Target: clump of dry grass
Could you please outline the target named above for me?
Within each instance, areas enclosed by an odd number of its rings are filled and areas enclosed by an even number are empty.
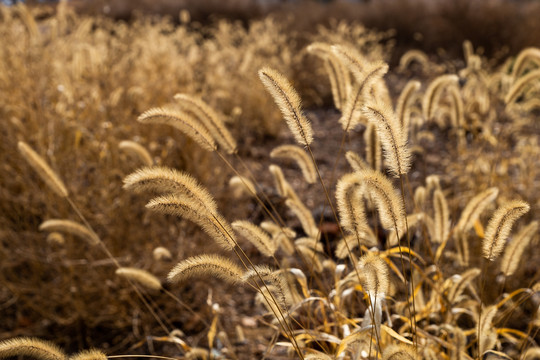
[[[129,26],[91,18],[83,22],[64,8],[45,22],[51,32],[42,34],[30,9],[3,10],[10,27],[0,29],[9,38],[18,35],[51,56],[54,49],[59,56],[39,70],[51,69],[63,82],[61,87],[38,94],[25,83],[13,89],[24,89],[29,107],[4,104],[0,111],[10,119],[8,131],[16,135],[0,146],[20,150],[19,158],[2,164],[16,179],[2,178],[9,186],[28,184],[24,196],[6,196],[12,215],[0,218],[8,226],[7,239],[0,248],[6,260],[0,275],[6,287],[0,294],[31,303],[42,290],[39,306],[29,307],[41,316],[68,327],[100,328],[105,318],[114,320],[119,333],[132,326],[127,342],[135,344],[143,335],[134,317],[144,319],[144,335],[172,355],[242,357],[229,326],[247,313],[239,304],[249,301],[249,310],[265,332],[245,339],[252,346],[259,335],[267,357],[368,359],[427,358],[482,358],[502,351],[512,358],[536,355],[538,335],[537,269],[529,265],[536,256],[524,250],[537,240],[539,195],[535,190],[538,145],[533,101],[538,92],[536,52],[529,49],[500,68],[491,68],[470,43],[465,43],[465,66],[457,72],[455,64],[424,64],[430,79],[398,79],[376,51],[369,56],[353,49],[344,33],[351,29],[344,25],[333,34],[322,32],[310,51],[324,61],[331,92],[341,114],[327,119],[343,134],[336,151],[321,159],[316,147],[326,139],[317,132],[322,123],[301,107],[301,97],[285,68],[295,65],[290,49],[270,46],[272,21],[257,23],[247,31],[221,21],[208,39],[185,26],[139,21]],[[243,132],[244,109],[274,113],[253,126],[272,134],[273,117],[281,117],[292,131],[288,139],[299,144],[268,148],[267,158],[294,160],[293,168],[271,164],[265,178],[258,163],[242,160],[242,144],[234,139]],[[1,356],[27,355],[49,360],[65,358],[61,351],[38,340],[17,339],[0,344]],[[97,246],[85,247],[74,241],[45,240],[43,235],[16,238],[22,227],[80,237]],[[121,43],[132,38],[144,64],[132,78],[122,72],[138,53]],[[157,91],[164,77],[150,77],[150,70],[158,68],[176,74],[179,84]],[[0,50],[4,54],[34,59],[36,55],[16,44]],[[24,159],[41,179],[23,182],[18,160]],[[109,74],[123,75],[119,83],[106,83],[106,90],[90,86]],[[228,180],[250,196],[234,198],[226,193]],[[254,93],[237,102],[231,83]],[[75,121],[80,114],[96,122],[106,115],[102,128]],[[144,123],[144,130],[133,130],[136,123],[112,120],[120,114]],[[61,40],[78,50],[67,62]],[[14,228],[16,215],[27,213],[28,223]],[[42,127],[32,105],[39,110],[51,123]],[[80,353],[79,358],[105,358],[102,352]],[[176,67],[166,62],[181,54],[184,67]],[[277,55],[264,64],[263,48]],[[181,147],[186,162],[172,160]],[[147,213],[140,192],[154,196],[146,205]],[[235,65],[242,74],[225,78]],[[91,165],[104,177],[88,176]],[[179,136],[164,128],[163,123],[181,131]],[[344,155],[352,170],[338,164]],[[73,211],[83,223],[68,220]],[[113,53],[122,65],[111,66]],[[49,186],[42,191],[35,187],[43,181]],[[132,286],[123,287],[115,273]],[[62,312],[58,304],[74,304]],[[18,95],[15,91],[9,96],[15,105]],[[250,203],[242,213],[240,200]],[[59,71],[63,60],[69,72]],[[36,151],[20,139],[31,141]],[[14,245],[24,242],[24,252]],[[78,49],[79,39],[88,45]],[[25,205],[39,203],[37,210]],[[0,72],[9,85],[12,79]],[[204,276],[218,281],[194,279]],[[186,37],[180,45],[176,36]],[[221,62],[230,55],[231,63]]]
[[[354,268],[342,276],[348,262],[339,265],[331,258],[325,258],[323,247],[319,247],[320,231],[313,216],[277,165],[270,166],[279,194],[299,221],[307,237],[294,240],[294,250],[308,264],[307,269],[315,281],[322,281],[325,267],[336,271],[328,298],[312,290],[305,282],[306,276],[300,269],[292,272],[302,276],[283,284],[283,279],[264,284],[270,288],[258,288],[262,301],[275,318],[280,333],[300,357],[307,357],[312,344],[323,349],[324,354],[360,353],[368,359],[380,352],[383,358],[415,358],[451,352],[456,353],[453,347],[430,341],[424,329],[429,323],[425,314],[438,313],[437,329],[455,328],[474,334],[475,346],[457,351],[459,356],[483,356],[502,343],[498,335],[511,330],[495,326],[497,312],[509,299],[502,300],[496,305],[486,305],[485,282],[489,274],[482,273],[482,285],[474,285],[473,280],[480,275],[480,269],[463,267],[451,263],[436,269],[436,277],[427,277],[423,268],[430,261],[441,266],[442,261],[454,259],[461,265],[469,263],[472,249],[463,239],[470,237],[469,231],[474,228],[482,243],[482,251],[477,253],[492,261],[501,254],[513,223],[529,210],[529,205],[521,201],[509,202],[494,213],[485,230],[479,221],[483,212],[497,197],[500,189],[492,187],[475,195],[462,210],[457,222],[452,224],[450,210],[454,204],[443,187],[438,176],[426,177],[426,187],[414,192],[414,201],[406,207],[404,181],[414,162],[408,152],[407,136],[410,126],[421,127],[423,123],[402,120],[406,112],[414,112],[415,101],[403,99],[398,102],[399,119],[383,94],[378,105],[375,87],[361,96],[373,104],[365,106],[364,114],[377,128],[381,144],[373,140],[370,147],[382,147],[385,151],[384,161],[391,175],[401,177],[401,197],[397,192],[391,180],[379,171],[376,160],[366,161],[357,154],[348,151],[348,158],[356,171],[341,178],[336,189],[341,239],[335,253],[338,259],[348,258]],[[457,85],[458,75],[438,76],[427,89],[417,114],[424,117],[424,123],[435,120],[440,127],[446,126],[437,118],[445,114],[453,114],[454,120],[448,123],[458,134],[468,126],[463,119],[463,106],[467,106]],[[353,327],[355,339],[364,331],[369,331],[369,344],[334,348],[325,336],[338,336],[347,344],[352,343],[350,330],[344,331],[337,325],[335,330],[314,332],[304,323],[314,309],[305,302],[322,301],[324,317],[332,318],[332,322],[340,323],[340,319],[331,310],[351,313],[349,296],[356,288],[366,295],[362,322],[345,324],[345,328]],[[260,72],[261,78],[280,107],[296,141],[305,147],[315,167],[317,163],[310,149],[316,144],[311,137],[311,125],[303,120],[298,96],[287,82],[278,74],[267,69]],[[274,258],[284,272],[288,262],[280,263],[271,238],[249,221],[236,221],[233,225],[254,243],[261,253]],[[262,279],[275,272],[265,267],[254,266],[239,245],[236,254],[246,267],[251,280]],[[451,310],[465,302],[473,307],[470,329],[463,328],[461,313]],[[360,71],[362,57],[350,55],[347,59],[334,60],[347,62],[353,74]],[[373,223],[379,220],[388,238],[382,243],[373,238]],[[427,294],[441,302],[448,301],[450,306],[434,307],[434,302],[424,300]],[[378,211],[378,217],[369,220],[363,207]],[[528,335],[520,331],[521,339],[514,341],[512,346],[523,346]],[[479,64],[471,60],[471,71],[462,71],[463,76],[471,76]],[[455,282],[445,276],[446,271],[459,271]],[[511,297],[531,292],[530,287],[513,291]],[[396,312],[400,328],[395,332],[391,312]],[[283,217],[275,208],[266,208],[269,216]],[[314,339],[293,336],[292,327],[300,334],[310,335]],[[408,96],[419,88],[419,83],[411,83]],[[351,251],[356,247],[365,254],[359,258]],[[411,242],[410,237],[424,237],[423,242]],[[455,140],[462,150],[463,138],[458,136]],[[509,251],[516,255],[523,253],[513,246]],[[393,306],[386,305],[388,295],[394,299]],[[383,305],[389,307],[387,315],[383,317]],[[418,141],[418,136],[412,136],[410,142]],[[527,245],[529,236],[519,234],[524,238]],[[346,237],[341,228],[352,234]],[[323,320],[321,325],[327,326],[329,320]],[[401,244],[405,235],[408,240],[406,244]],[[443,108],[449,99],[449,110]],[[437,287],[449,291],[437,292]],[[363,78],[359,75],[356,80],[362,82]],[[338,59],[348,56],[341,53]],[[482,106],[475,109],[482,113]],[[431,210],[425,208],[431,203]]]
[[[146,215],[134,222],[132,216],[141,214],[138,200],[118,187],[118,182],[140,165],[173,168],[190,173],[220,196],[218,200],[231,199],[222,182],[228,172],[213,155],[200,151],[192,139],[167,127],[138,124],[135,119],[150,108],[160,106],[175,112],[183,112],[197,120],[207,120],[202,129],[211,129],[219,150],[226,154],[237,150],[246,152],[254,141],[277,135],[283,127],[278,110],[255,74],[265,63],[289,76],[305,59],[292,50],[298,48],[293,37],[285,33],[282,26],[272,19],[258,20],[247,26],[224,20],[205,27],[188,20],[178,26],[169,20],[155,21],[143,16],[127,23],[96,16],[77,15],[63,3],[55,9],[36,7],[0,7],[0,34],[7,45],[0,48],[0,114],[6,126],[0,137],[0,152],[10,154],[3,163],[0,179],[0,223],[2,227],[1,255],[10,258],[1,269],[2,299],[17,296],[25,304],[40,302],[39,308],[9,306],[9,319],[2,328],[9,332],[18,327],[19,310],[29,322],[25,335],[37,334],[44,325],[49,333],[63,332],[63,343],[72,343],[69,335],[83,322],[90,335],[96,333],[95,345],[102,343],[100,325],[114,326],[110,333],[116,334],[132,324],[131,312],[139,309],[132,304],[132,294],[128,288],[98,296],[93,291],[115,276],[111,259],[103,259],[100,247],[90,250],[80,242],[71,240],[72,233],[61,232],[66,241],[44,242],[46,234],[37,229],[48,218],[80,222],[70,205],[61,199],[67,197],[76,204],[92,229],[122,266],[150,269],[162,277],[168,269],[148,257],[135,264],[128,260],[135,254],[149,254],[155,247],[163,246],[176,256],[189,256],[204,248],[213,248],[197,235],[188,245],[181,245],[174,239],[186,236],[185,226],[170,226],[167,219]],[[140,330],[148,335],[157,326],[151,314],[141,308],[142,323],[151,324]],[[171,317],[196,332],[202,331],[184,312]],[[84,263],[95,263],[94,272],[84,274],[75,270]],[[204,292],[192,291],[189,297],[203,304]],[[359,27],[352,40],[362,40],[369,31]],[[171,308],[175,306],[160,298],[160,306]],[[49,249],[56,251],[51,258],[43,254]],[[125,342],[136,343],[131,332]],[[230,84],[241,84],[233,94]],[[206,197],[205,206],[213,207]],[[87,237],[96,244],[96,236]],[[91,297],[89,303],[78,300]],[[55,265],[45,266],[50,259]],[[74,291],[78,296],[66,296]],[[48,260],[35,263],[40,258]]]

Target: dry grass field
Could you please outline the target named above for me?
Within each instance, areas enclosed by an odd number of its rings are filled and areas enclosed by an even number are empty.
[[[458,0],[454,8],[444,5],[428,9],[422,18],[394,19],[386,26],[378,2],[362,4],[365,13],[353,22],[353,5],[339,4],[326,9],[339,20],[326,20],[323,5],[280,6],[272,16],[259,8],[237,6],[221,11],[242,21],[210,16],[209,3],[169,16],[113,13],[103,17],[103,2],[93,9],[75,2],[73,6],[0,6],[0,120],[0,359],[101,360],[135,356],[168,359],[540,359],[540,255],[538,251],[540,211],[540,49],[534,3],[488,2],[478,9]],[[391,15],[407,10],[413,1],[385,9]],[[449,33],[449,24],[462,30]]]

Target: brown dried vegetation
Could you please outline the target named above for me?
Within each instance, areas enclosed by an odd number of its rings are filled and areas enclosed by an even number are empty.
[[[314,45],[299,51],[276,23],[268,19],[252,23],[247,29],[224,20],[207,29],[185,20],[181,25],[141,18],[128,24],[97,17],[77,16],[62,4],[54,15],[37,21],[39,8],[1,7],[0,35],[7,45],[0,48],[0,116],[4,121],[0,149],[4,155],[0,180],[0,296],[3,325],[0,358],[23,356],[52,360],[69,358],[59,348],[31,337],[45,338],[74,352],[96,346],[110,355],[132,353],[186,358],[417,359],[481,359],[505,354],[514,360],[538,355],[539,277],[537,246],[540,201],[538,49],[528,49],[496,68],[466,41],[463,60],[440,64],[414,53],[424,72],[416,79],[406,58],[396,70],[385,64],[386,48],[379,42],[384,36],[345,22],[311,36]],[[301,108],[303,95],[314,105],[330,94],[340,112]],[[74,358],[106,359],[101,350],[79,352]],[[302,69],[304,60],[320,66],[320,73]],[[315,79],[328,87],[309,90]]]

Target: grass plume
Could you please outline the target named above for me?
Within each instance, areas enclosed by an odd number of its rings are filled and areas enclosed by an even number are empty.
[[[377,245],[367,221],[361,190],[361,183],[356,173],[351,173],[343,176],[338,182],[336,188],[336,193],[337,207],[340,219],[340,223],[345,230],[354,235],[358,242],[366,243],[372,246]]]
[[[107,356],[101,351],[96,349],[92,349],[90,350],[85,350],[77,353],[69,357],[70,360],[107,360]]]
[[[386,229],[389,230],[402,227],[405,221],[405,213],[404,204],[389,180],[380,173],[370,169],[366,169],[358,172],[360,182],[365,185],[365,191],[371,196],[377,207],[381,221],[382,226]]]
[[[499,192],[498,188],[492,187],[480,193],[472,198],[467,204],[461,213],[461,215],[456,225],[456,230],[461,232],[465,232],[472,228],[475,222],[479,217],[486,207],[495,200]]]
[[[516,81],[508,91],[505,98],[505,104],[509,104],[515,101],[527,86],[540,79],[540,69],[532,71],[521,77]]]
[[[414,80],[410,80],[405,86],[398,98],[396,106],[396,115],[401,126],[405,133],[405,136],[407,136],[409,127],[410,119],[410,109],[415,99],[413,95],[420,89],[421,85],[420,81]]]
[[[444,242],[449,234],[450,224],[448,204],[447,203],[446,198],[441,190],[436,190],[433,196],[433,200],[435,212],[434,216],[435,218],[435,233],[436,235],[433,240],[436,243],[440,244]]]
[[[134,141],[127,140],[123,140],[118,145],[119,149],[133,155],[145,166],[153,166],[154,162],[150,154],[146,148],[140,144]]]
[[[322,58],[324,62],[324,66],[328,75],[331,87],[334,103],[337,109],[343,109],[351,89],[351,84],[350,73],[348,69],[332,50],[332,46],[328,44],[315,42],[311,44],[307,47],[307,51]]]
[[[303,175],[307,183],[311,184],[315,183],[316,179],[316,171],[312,162],[310,158],[303,149],[297,146],[293,145],[282,145],[273,149],[269,155],[273,158],[283,158],[290,159],[296,162],[300,168]]]
[[[508,236],[515,221],[529,211],[530,207],[526,202],[519,200],[513,200],[515,201],[510,201],[500,207],[495,211],[488,224],[486,229],[485,236],[482,243],[482,253],[484,257],[490,261],[495,260],[502,252]]]
[[[271,257],[273,256],[276,250],[276,245],[268,235],[261,228],[250,222],[246,220],[238,220],[231,224],[233,229],[239,234],[246,239],[256,247],[263,255]]]
[[[68,358],[66,354],[59,348],[52,343],[35,338],[20,337],[14,338],[0,342],[0,358],[4,359],[21,356],[25,356],[40,360],[67,360]]]
[[[359,270],[363,275],[363,288],[374,300],[375,298],[383,300],[388,291],[390,282],[389,281],[389,276],[387,264],[385,262],[381,257],[371,252],[369,252],[361,257],[358,263]]]
[[[498,310],[497,306],[494,305],[484,308],[481,314],[482,315],[479,320],[478,330],[477,337],[479,345],[479,355],[483,354],[487,351],[493,348],[497,340],[497,334],[492,323],[494,318],[497,314]]]
[[[229,259],[219,255],[211,254],[205,254],[188,258],[180,262],[167,274],[167,282],[174,284],[185,281],[191,278],[211,275],[228,282],[234,284],[242,282],[244,271],[237,265]]]
[[[419,360],[419,356],[417,355],[416,350],[412,347],[408,346],[404,344],[394,345],[390,345],[384,348],[382,355],[382,360]]]
[[[179,194],[186,196],[211,213],[217,212],[217,205],[215,201],[208,191],[198,183],[198,181],[189,174],[171,168],[154,166],[154,167],[142,167],[125,178],[123,188],[137,193],[146,192],[152,192],[164,194]]]
[[[99,237],[95,232],[84,225],[71,220],[61,219],[52,219],[44,221],[39,227],[39,230],[43,231],[54,232],[61,232],[70,234],[78,237],[88,242],[89,245],[94,246],[98,245],[101,241]]]
[[[518,79],[523,73],[528,63],[532,62],[540,65],[540,48],[530,47],[521,50],[516,58],[512,68],[512,73],[511,75],[513,79]]]
[[[149,272],[145,270],[136,268],[128,267],[122,267],[115,271],[116,275],[120,276],[133,281],[140,284],[146,288],[154,291],[158,291],[162,288],[160,280],[155,276]]]
[[[303,229],[309,237],[314,238],[318,236],[319,232],[318,228],[309,209],[301,202],[299,200],[291,199],[287,199],[286,202],[287,207],[295,214],[300,221]]]
[[[59,177],[50,167],[40,155],[39,155],[27,144],[25,142],[19,141],[18,146],[19,151],[27,162],[37,173],[48,186],[51,190],[55,192],[58,196],[65,198],[69,195],[66,187],[63,182]]]
[[[378,132],[377,127],[373,122],[369,122],[366,127],[364,134],[364,138],[366,145],[366,156],[367,162],[371,168],[377,171],[382,171],[382,150],[380,138]]]
[[[384,150],[384,154],[387,165],[394,176],[398,177],[407,173],[410,167],[411,161],[410,149],[407,145],[403,129],[399,123],[393,111],[390,107],[378,104],[370,104],[365,106],[363,112],[370,122],[376,126],[380,140]]]
[[[236,141],[226,127],[223,121],[213,108],[200,99],[188,94],[176,94],[174,98],[180,106],[183,109],[194,114],[199,121],[208,131],[225,151],[230,154],[235,153],[237,149],[237,145]]]
[[[538,232],[539,225],[537,221],[533,221],[522,229],[518,234],[516,234],[508,246],[501,259],[500,269],[505,276],[511,276],[517,269],[524,252],[534,239]]]
[[[194,117],[185,112],[164,108],[152,108],[140,115],[137,120],[144,124],[162,124],[171,126],[179,130],[192,139],[204,149],[208,151],[215,151],[217,147],[214,139],[206,128],[201,125]]]
[[[284,75],[270,68],[264,68],[259,71],[259,77],[261,81],[273,98],[280,110],[284,118],[296,141],[300,144],[306,146],[310,145],[313,140],[313,132],[310,123],[303,113],[301,107],[301,99],[296,91]]]
[[[188,197],[175,194],[157,197],[151,200],[146,206],[150,210],[185,218],[197,224],[218,244],[226,250],[232,250],[237,244],[231,227],[225,219],[221,215],[208,213],[205,208],[195,203]]]
[[[371,63],[367,62],[364,69],[361,72],[358,68],[361,66],[355,62],[353,67],[357,72],[357,82],[353,87],[349,96],[343,108],[342,115],[339,121],[343,129],[347,132],[352,130],[355,126],[361,122],[362,111],[362,107],[365,102],[370,101],[370,91],[377,81],[380,81],[388,69],[388,65],[382,62]]]
[[[433,80],[428,87],[424,95],[422,103],[422,107],[424,119],[427,121],[431,120],[434,114],[435,108],[438,101],[444,89],[452,84],[457,84],[459,79],[457,75],[450,74],[452,75],[442,75]]]

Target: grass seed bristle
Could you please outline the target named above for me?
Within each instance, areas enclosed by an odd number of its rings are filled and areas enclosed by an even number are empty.
[[[140,115],[137,120],[144,124],[162,124],[171,126],[179,130],[192,139],[204,149],[211,152],[217,149],[214,138],[210,134],[207,129],[202,126],[196,119],[187,113],[177,110],[162,108],[152,108]]]
[[[183,282],[191,278],[210,275],[226,281],[232,284],[235,284],[243,281],[244,271],[237,265],[229,259],[219,255],[211,254],[205,254],[203,255],[191,257],[180,262],[171,270],[167,276],[168,283],[176,283]]]
[[[68,196],[68,192],[66,187],[63,182],[58,176],[50,167],[40,155],[39,155],[27,144],[25,142],[19,141],[18,146],[19,151],[23,156],[28,163],[38,174],[51,190],[55,192],[59,196],[64,198]]]
[[[116,275],[123,277],[138,283],[151,290],[158,291],[162,288],[161,282],[157,277],[145,270],[136,268],[126,267],[121,267],[116,270]]]
[[[49,342],[35,338],[22,337],[12,338],[13,339],[5,340],[0,342],[0,358],[5,359],[14,357],[25,356],[41,360],[67,360],[68,358],[64,352],[57,346]]]
[[[486,229],[484,238],[482,244],[482,253],[485,258],[491,261],[495,260],[502,252],[507,238],[515,221],[529,211],[530,207],[527,203],[520,200],[515,200],[507,203],[497,209],[490,220]]]
[[[313,140],[313,133],[311,125],[301,110],[301,101],[299,96],[296,91],[287,79],[277,71],[270,68],[264,68],[259,71],[259,78],[274,99],[295,139],[300,145],[308,146]]]
[[[70,220],[60,219],[51,219],[45,221],[39,226],[39,230],[43,231],[54,232],[64,232],[78,237],[88,242],[92,246],[98,245],[101,241],[98,235],[90,229],[83,225],[79,223]]]

